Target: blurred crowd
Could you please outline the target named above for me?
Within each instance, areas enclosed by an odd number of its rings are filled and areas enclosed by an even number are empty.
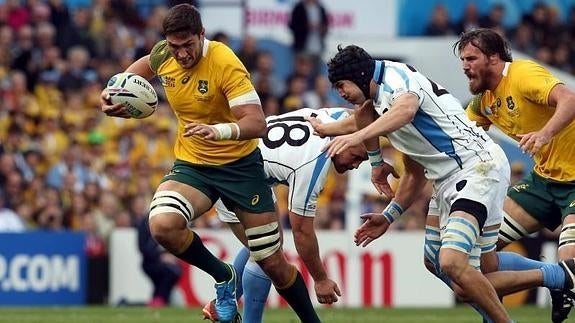
[[[153,7],[144,16],[134,0],[94,0],[89,7],[69,7],[64,0],[0,0],[0,232],[19,232],[29,230],[77,230],[87,233],[87,253],[95,256],[106,255],[108,238],[115,227],[135,227],[147,216],[149,203],[156,187],[173,162],[172,146],[175,135],[175,118],[163,96],[163,91],[157,80],[152,81],[160,97],[159,107],[153,116],[140,121],[106,117],[100,110],[99,95],[109,78],[127,67],[136,59],[148,53],[154,44],[161,39],[161,22],[172,1]],[[233,48],[248,69],[267,115],[273,115],[304,107],[320,108],[342,104],[333,91],[324,71],[324,63],[320,59],[326,32],[323,14],[315,16],[315,21],[298,22],[309,27],[305,31],[292,28],[292,32],[313,35],[316,43],[306,47],[294,42],[292,49],[291,74],[282,78],[275,69],[278,65],[272,52],[260,48],[257,38],[247,35]],[[553,54],[562,46],[569,53],[561,65],[571,68],[571,43],[560,37],[570,37],[570,25],[553,23],[551,8],[544,7],[513,30],[502,30],[513,39],[515,46],[522,45],[544,62],[540,49],[546,46]],[[344,229],[348,174],[338,174],[333,171],[320,198],[316,220],[319,229]],[[474,22],[466,20],[458,24],[441,24],[441,11],[448,9],[438,7],[428,30],[429,35],[456,33],[462,28],[470,28]],[[403,220],[393,224],[395,229],[420,229],[424,227],[425,208],[423,204],[409,210]],[[367,194],[363,198],[362,211],[381,211],[388,202],[380,196]],[[276,190],[280,215],[285,226],[287,214],[286,187],[278,186]],[[197,227],[218,228],[223,227],[212,211],[192,224]],[[230,37],[222,32],[208,31],[207,37],[231,45]],[[386,160],[397,165],[398,153],[387,145]],[[553,63],[558,55],[550,55]],[[303,0],[319,4],[317,0]],[[499,28],[494,22],[490,27]]]
[[[558,7],[541,2],[535,3],[531,10],[522,14],[516,25],[509,26],[504,19],[506,15],[506,7],[503,2],[494,4],[486,15],[481,15],[479,9],[473,2],[468,3],[460,20],[454,21],[450,18],[449,8],[441,4],[437,5],[434,9],[424,32],[425,36],[457,35],[463,32],[474,28],[481,27],[494,29],[507,38],[513,48],[530,56],[542,63],[555,67],[575,75],[575,7],[571,7],[568,13],[564,16]]]
[[[172,147],[176,129],[174,116],[163,97],[163,90],[156,79],[153,83],[160,97],[159,107],[153,116],[142,120],[130,120],[106,117],[100,110],[99,95],[110,76],[122,71],[136,59],[148,53],[154,44],[161,39],[161,21],[172,1],[153,7],[145,17],[134,0],[95,0],[88,6],[69,7],[64,0],[0,0],[0,232],[20,232],[30,230],[77,230],[87,233],[87,253],[93,256],[106,255],[107,241],[114,228],[135,226],[147,216],[149,203],[155,188],[174,162]],[[267,115],[277,114],[306,106],[317,108],[336,105],[335,96],[318,60],[324,44],[309,48],[293,47],[293,72],[286,78],[280,77],[273,69],[277,65],[271,52],[259,49],[257,39],[248,35],[234,49],[249,70]],[[333,173],[323,193],[318,211],[317,227],[327,229],[342,229],[345,225],[346,176]],[[193,223],[197,227],[220,228],[221,224],[211,212]],[[287,217],[286,188],[277,187],[281,217]],[[207,38],[229,43],[230,39],[224,32],[208,32]],[[309,21],[309,29],[319,28],[320,22]],[[321,30],[319,41],[323,42],[325,31]]]

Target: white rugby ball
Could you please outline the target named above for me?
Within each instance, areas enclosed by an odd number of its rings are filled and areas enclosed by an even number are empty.
[[[158,104],[158,99],[156,91],[150,83],[144,78],[136,74],[127,72],[122,72],[111,77],[107,84],[107,89],[110,96],[110,101],[114,104],[120,103],[125,106],[132,117],[139,119],[146,118],[154,113]]]

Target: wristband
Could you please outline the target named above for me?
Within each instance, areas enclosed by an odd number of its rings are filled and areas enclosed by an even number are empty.
[[[391,201],[383,211],[382,214],[390,224],[392,223],[398,218],[402,215],[403,211],[402,207],[394,201]]]
[[[222,124],[217,124],[213,125],[213,126],[216,131],[216,135],[215,140],[227,140],[232,139],[233,129],[231,128],[235,128],[236,132],[236,134],[233,139],[238,139],[239,137],[239,125],[236,123],[220,123]]]
[[[381,151],[378,149],[376,150],[370,151],[369,149],[367,152],[369,161],[371,166],[374,167],[378,167],[383,165],[384,163],[384,161],[381,155]]]

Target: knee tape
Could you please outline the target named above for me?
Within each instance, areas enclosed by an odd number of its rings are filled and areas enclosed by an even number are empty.
[[[575,246],[575,223],[571,223],[566,225],[561,229],[561,232],[559,238],[559,249],[565,246]]]
[[[508,214],[504,211],[504,218],[499,231],[499,239],[508,243],[520,240],[524,237],[530,235],[525,228],[524,228]]]
[[[470,221],[464,218],[458,217],[449,217],[442,239],[442,248],[448,248],[460,251],[470,255],[479,235],[479,229]]]
[[[150,206],[150,212],[149,216],[150,218],[156,215],[166,213],[176,213],[182,216],[189,222],[193,220],[194,216],[194,212],[193,208],[191,204],[184,196],[179,193],[175,191],[159,191],[155,193]]]
[[[497,229],[493,230],[484,230],[482,235],[478,238],[478,244],[481,250],[481,253],[487,253],[492,251],[496,249],[499,231],[500,230]]]
[[[426,226],[425,233],[424,255],[426,259],[430,261],[433,265],[437,274],[440,272],[439,268],[439,250],[441,246],[440,230],[436,227],[430,226]]]
[[[270,256],[281,248],[281,238],[277,221],[268,224],[247,229],[245,231],[252,258],[256,261],[262,260]]]

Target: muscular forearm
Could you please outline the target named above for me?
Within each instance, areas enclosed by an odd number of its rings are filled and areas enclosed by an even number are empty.
[[[321,260],[319,253],[319,249],[316,235],[312,228],[311,232],[297,231],[293,231],[294,239],[297,252],[302,259],[314,281],[318,281],[327,279],[327,274]]]
[[[349,117],[339,121],[320,124],[318,131],[320,135],[325,136],[336,136],[348,134],[355,132],[357,129],[355,119],[353,115]]]
[[[235,136],[231,138],[237,138],[240,140],[245,140],[263,137],[265,134],[267,127],[265,117],[263,114],[263,112],[259,113],[258,109],[261,110],[260,106],[254,106],[250,108],[255,111],[249,113],[245,113],[239,116],[238,121],[236,122],[239,128],[239,137]]]

